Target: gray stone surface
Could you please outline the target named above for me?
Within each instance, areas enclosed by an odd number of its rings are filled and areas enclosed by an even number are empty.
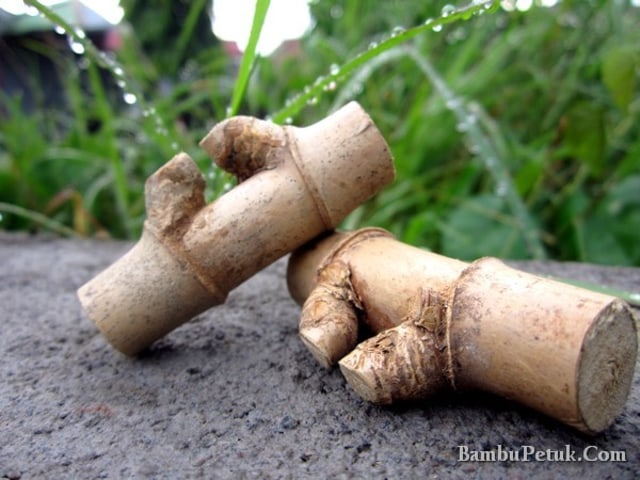
[[[110,348],[83,314],[74,290],[126,251],[129,243],[81,241],[0,233],[0,353],[0,478],[443,478],[636,478],[640,470],[640,382],[636,368],[635,382],[625,410],[607,431],[596,437],[584,436],[543,416],[502,399],[479,393],[443,395],[424,403],[384,409],[364,403],[352,393],[337,370],[325,371],[316,365],[297,337],[298,307],[289,299],[284,280],[285,261],[280,261],[232,292],[226,304],[215,308],[176,330],[136,359],[127,358]],[[521,451],[526,444],[540,450],[573,450],[578,458],[587,446],[591,454],[620,450],[626,454],[626,462],[458,462],[459,445],[482,450],[502,448]],[[640,285],[640,270],[551,263],[525,263],[520,266],[544,273],[607,283],[637,290]]]

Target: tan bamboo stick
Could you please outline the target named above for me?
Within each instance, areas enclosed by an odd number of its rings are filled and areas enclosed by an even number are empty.
[[[338,363],[349,384],[366,400],[381,404],[425,398],[443,388],[484,390],[515,400],[585,432],[596,433],[607,428],[623,408],[631,386],[638,348],[636,320],[630,307],[619,299],[518,271],[493,258],[484,258],[468,264],[415,248],[397,241],[381,229],[364,229],[350,234],[340,233],[325,237],[298,250],[291,256],[288,272],[289,289],[294,299],[303,305],[300,328],[301,338],[323,365]],[[359,319],[378,334],[356,346]]]
[[[234,117],[216,125],[200,144],[219,165],[237,176],[241,183],[209,205],[205,205],[203,194],[205,183],[194,162],[184,153],[178,155],[149,178],[145,186],[147,217],[141,239],[124,257],[78,290],[79,299],[89,316],[112,345],[125,354],[133,355],[202,311],[224,302],[228,292],[258,271],[322,232],[333,228],[353,209],[371,197],[394,178],[393,162],[387,145],[370,118],[357,103],[352,102],[322,121],[305,128],[283,127],[248,117]]]

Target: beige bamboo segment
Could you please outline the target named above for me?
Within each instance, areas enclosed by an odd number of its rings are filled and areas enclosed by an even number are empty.
[[[469,264],[418,249],[394,240],[388,233],[378,229],[365,229],[354,233],[329,235],[295,252],[290,259],[288,281],[292,297],[303,304],[300,335],[323,365],[331,365],[341,358],[340,368],[355,391],[368,401],[385,404],[396,401],[425,398],[443,388],[481,389],[515,400],[585,432],[596,433],[607,428],[623,408],[631,386],[637,353],[636,321],[630,308],[619,299],[518,271],[495,259],[485,258]],[[330,311],[332,302],[351,312],[346,321],[355,332],[341,338],[338,329],[323,330],[324,324],[343,314]],[[356,347],[358,318],[379,334]],[[316,316],[318,304],[327,306],[321,317]]]
[[[307,128],[283,127],[248,117],[234,117],[215,126],[201,144],[218,165],[236,175],[241,183],[210,205],[204,203],[204,181],[194,162],[185,154],[179,154],[148,179],[145,188],[147,217],[141,241],[120,260],[79,289],[79,298],[89,316],[112,345],[125,354],[133,355],[199,313],[224,301],[228,292],[258,271],[322,232],[333,228],[352,210],[371,197],[394,178],[393,162],[387,145],[370,118],[357,103],[353,102],[321,121]]]

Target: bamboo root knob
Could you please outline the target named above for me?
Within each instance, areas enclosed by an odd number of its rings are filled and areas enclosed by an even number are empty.
[[[422,326],[413,322],[406,322],[395,328],[389,329],[362,343],[339,362],[340,369],[351,386],[364,400],[379,404],[391,404],[397,401],[416,400],[422,399],[445,387],[447,380],[440,365],[440,354],[435,341],[435,337]]]

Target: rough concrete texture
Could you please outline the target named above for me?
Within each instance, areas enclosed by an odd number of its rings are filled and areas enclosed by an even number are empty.
[[[232,292],[224,306],[217,307],[184,325],[137,358],[128,358],[111,349],[83,313],[76,298],[76,289],[127,250],[130,243],[67,240],[0,233],[0,310],[2,314],[0,384],[0,478],[390,478],[636,478],[640,470],[640,382],[638,370],[626,409],[605,433],[591,438],[506,400],[479,393],[449,394],[418,404],[385,409],[367,404],[350,391],[338,370],[326,371],[316,365],[297,337],[298,307],[289,299],[284,276],[286,264],[283,259]],[[623,451],[627,462],[551,462],[459,462],[459,445],[474,450],[508,450],[524,452],[528,445],[537,450],[572,451],[578,460],[587,446],[589,458]],[[558,275],[608,283],[634,290],[640,285],[640,270],[554,263],[524,264],[520,267]]]

